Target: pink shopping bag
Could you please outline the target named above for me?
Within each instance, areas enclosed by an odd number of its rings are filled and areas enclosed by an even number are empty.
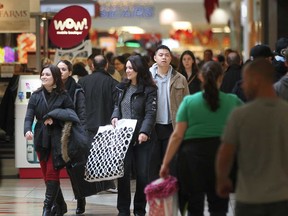
[[[146,197],[149,207],[149,216],[177,216],[178,212],[178,195],[177,197],[178,186],[177,179],[172,176],[168,176],[170,177],[164,179],[160,178],[152,182],[148,185],[146,186],[145,191]]]

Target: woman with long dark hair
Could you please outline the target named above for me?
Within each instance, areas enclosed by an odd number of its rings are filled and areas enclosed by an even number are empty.
[[[137,123],[135,131],[124,160],[124,176],[118,179],[118,190],[117,207],[119,212],[118,216],[130,216],[130,209],[131,197],[130,182],[131,166],[133,158],[134,158],[136,173],[136,189],[134,199],[134,214],[140,216],[145,216],[146,200],[144,192],[145,187],[149,182],[149,168],[152,145],[153,145],[154,127],[156,119],[157,105],[157,88],[152,78],[147,62],[140,55],[134,55],[129,57],[126,63],[126,70],[127,80],[124,81],[116,86],[118,93],[118,98],[111,118],[112,125],[115,125],[118,119],[137,119]]]
[[[74,110],[74,105],[70,97],[65,90],[64,84],[62,82],[60,69],[56,66],[52,65],[47,65],[40,71],[40,78],[42,82],[42,86],[32,94],[28,104],[24,124],[24,133],[27,140],[30,140],[34,138],[34,149],[36,150],[40,163],[41,169],[46,186],[46,190],[43,211],[42,215],[46,216],[55,215],[51,213],[52,207],[58,195],[60,187],[60,171],[65,165],[61,152],[61,139],[63,126],[67,117],[73,115],[79,120]],[[53,118],[48,114],[56,110],[60,119]],[[32,126],[35,117],[36,123],[34,133],[32,131]],[[67,207],[61,214],[62,215],[67,211]]]
[[[82,88],[72,77],[73,66],[71,62],[67,60],[61,60],[57,63],[57,67],[60,69],[61,73],[61,78],[69,95],[73,102],[75,106],[75,110],[80,120],[81,125],[85,128],[86,126],[86,112],[85,97],[84,92]],[[60,188],[56,201],[57,207],[57,211],[60,215],[61,212],[67,212],[67,207],[64,200],[62,193]],[[85,212],[85,208],[86,202],[85,196],[77,199],[77,203],[76,214],[81,214]],[[78,185],[74,185],[76,184],[70,178],[73,191],[78,191],[74,188],[80,187]],[[80,162],[85,161],[85,157],[81,158],[79,158]],[[70,168],[68,166],[66,170],[72,172]]]
[[[177,71],[184,75],[187,80],[188,85],[190,94],[193,94],[201,90],[201,82],[198,77],[199,71],[194,53],[193,52],[189,50],[185,50],[181,55],[180,57],[179,64]]]
[[[169,163],[178,150],[177,169],[177,175],[179,182],[179,204],[181,212],[184,216],[184,211],[187,206],[189,215],[203,216],[205,195],[207,196],[209,211],[211,216],[225,216],[228,210],[228,203],[229,199],[223,199],[217,196],[215,190],[215,158],[217,150],[220,144],[220,138],[227,118],[230,112],[236,107],[242,104],[236,95],[223,93],[219,90],[223,75],[222,67],[219,63],[211,61],[204,64],[200,72],[200,79],[202,83],[203,91],[185,97],[182,102],[178,110],[176,120],[176,126],[173,133],[170,138],[167,150],[161,166],[160,175],[162,177],[169,175]]]

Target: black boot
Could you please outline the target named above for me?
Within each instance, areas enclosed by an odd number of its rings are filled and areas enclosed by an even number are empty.
[[[52,206],[54,203],[56,199],[59,189],[59,181],[47,181],[46,186],[46,190],[44,204],[42,216],[52,216],[51,210]]]
[[[52,214],[53,215],[58,216],[62,216],[66,213],[67,213],[68,209],[67,211],[67,205],[64,199],[62,191],[60,187],[59,188],[59,189],[57,197],[55,203],[53,205],[51,210]]]
[[[226,216],[226,212],[210,212],[210,216]]]
[[[85,211],[86,199],[84,198],[86,197],[77,199],[77,205],[76,214],[83,214]]]

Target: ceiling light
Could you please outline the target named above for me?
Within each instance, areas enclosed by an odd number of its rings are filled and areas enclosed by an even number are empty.
[[[159,16],[160,24],[165,25],[169,24],[168,25],[177,20],[177,15],[176,13],[173,9],[167,8],[163,9],[159,14]]]
[[[226,26],[227,22],[228,24],[229,18],[228,14],[224,9],[218,8],[216,9],[215,9],[211,16],[211,24],[225,24]]]

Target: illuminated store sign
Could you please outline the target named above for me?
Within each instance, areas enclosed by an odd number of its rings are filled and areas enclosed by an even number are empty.
[[[49,37],[52,42],[57,46],[64,48],[70,48],[77,45],[83,41],[88,34],[91,26],[91,18],[89,12],[85,8],[78,6],[70,6],[63,9],[56,14],[51,22],[49,26]]]
[[[101,18],[148,18],[153,17],[155,12],[154,13],[153,1],[149,0],[125,0],[127,1],[119,0],[115,0],[111,1],[107,0],[99,0],[97,6],[101,8],[98,9]]]
[[[151,6],[134,5],[132,6],[111,6],[113,7],[107,6],[102,6],[101,4],[100,11],[100,17],[103,18],[137,18],[135,17],[142,18],[149,18],[154,16],[154,8]]]

